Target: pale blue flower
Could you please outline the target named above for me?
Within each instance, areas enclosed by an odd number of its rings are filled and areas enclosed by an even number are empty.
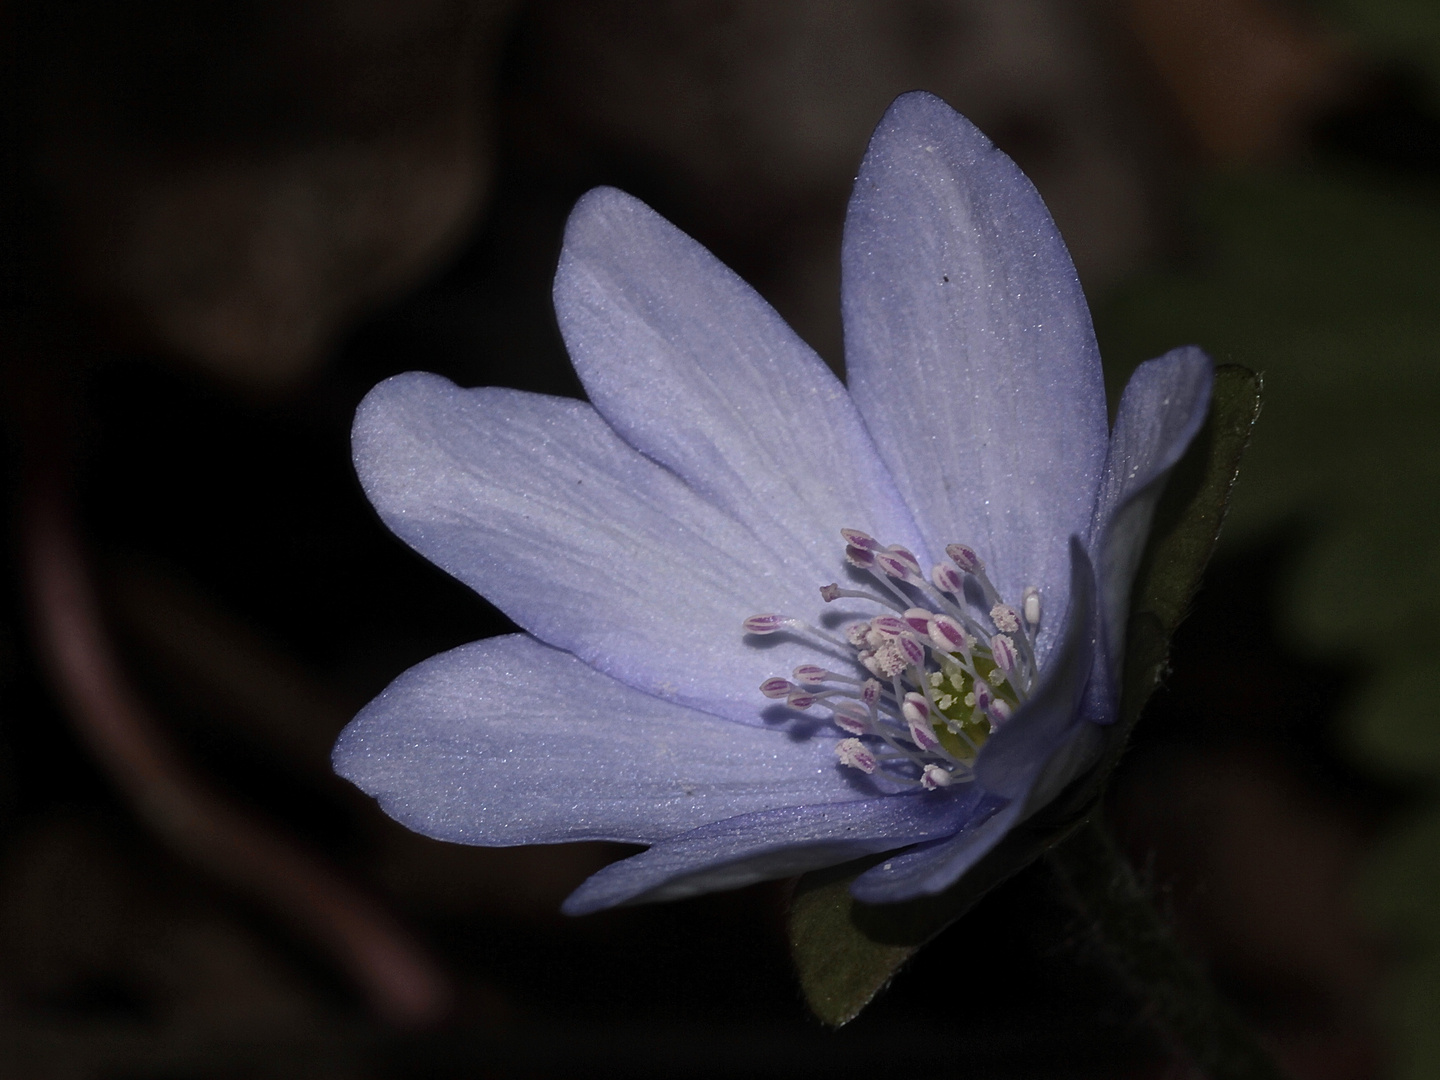
[[[1113,719],[1128,592],[1161,485],[1207,412],[1212,366],[1197,349],[1180,349],[1141,367],[1126,389],[1111,433],[1091,320],[1070,259],[1034,187],[980,132],[934,96],[902,96],[878,126],[858,176],[845,227],[843,261],[848,391],[754,291],[694,242],[636,200],[609,188],[590,192],[571,214],[554,289],[560,326],[590,403],[493,388],[463,390],[437,376],[411,372],[378,385],[357,411],[354,460],[368,496],[388,526],[421,553],[489,599],[527,632],[459,647],[408,670],[354,719],[335,747],[335,767],[409,828],[470,845],[506,845],[601,839],[651,845],[591,877],[565,904],[571,913],[733,887],[893,850],[852,886],[862,900],[892,902],[946,889],[1023,818],[1091,764],[1104,726]],[[797,620],[764,637],[746,633],[743,621],[757,615]],[[894,601],[894,612],[850,593]]]

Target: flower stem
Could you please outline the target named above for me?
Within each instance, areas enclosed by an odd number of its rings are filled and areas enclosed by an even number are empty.
[[[1165,922],[1156,911],[1109,831],[1093,816],[1062,843],[1051,849],[1046,857],[1072,903],[1086,917],[1108,960],[1130,987],[1148,1002],[1151,1021],[1172,1046],[1191,1060],[1209,1080],[1281,1080],[1283,1075],[1249,1030],[1198,967],[1179,947]]]

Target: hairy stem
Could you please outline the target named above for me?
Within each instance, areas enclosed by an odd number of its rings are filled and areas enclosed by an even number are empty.
[[[1148,1002],[1152,1022],[1179,1053],[1185,1055],[1211,1080],[1281,1080],[1283,1075],[1252,1033],[1195,964],[1180,949],[1168,927],[1149,900],[1131,866],[1106,828],[1093,817],[1045,856],[1072,903],[1085,915],[1108,960],[1127,983]]]

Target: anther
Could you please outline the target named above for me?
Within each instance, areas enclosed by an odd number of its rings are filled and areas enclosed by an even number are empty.
[[[762,614],[749,617],[744,620],[744,628],[749,633],[759,635],[768,635],[787,629],[796,622],[791,618],[776,614]]]
[[[959,651],[965,649],[968,643],[967,636],[958,621],[947,615],[937,614],[930,620],[926,630],[928,636],[944,651]]]
[[[920,565],[915,555],[906,548],[900,545],[891,545],[886,548],[886,553],[903,563],[912,575],[919,577],[921,572]]]
[[[909,721],[907,725],[911,742],[919,749],[927,752],[935,749],[941,745],[929,724],[921,721]]]
[[[881,683],[875,679],[870,679],[865,681],[861,689],[861,701],[868,706],[873,706],[878,703],[882,689]]]
[[[926,766],[922,773],[921,784],[927,791],[949,786],[953,779],[949,771],[938,765],[931,764]]]
[[[841,764],[850,767],[855,768],[867,774],[873,773],[877,766],[877,759],[859,739],[851,738],[840,741],[836,746],[835,752]]]
[[[1006,634],[1014,634],[1020,629],[1020,620],[1014,609],[1004,604],[998,603],[991,608],[990,615],[993,623],[1000,632]]]
[[[906,694],[902,706],[902,714],[908,723],[912,724],[921,723],[928,723],[930,719],[930,709],[928,703],[922,695],[913,692]]]
[[[875,564],[888,576],[903,581],[912,575],[911,565],[896,554],[886,551],[875,553]]]
[[[878,551],[884,547],[875,539],[862,531],[843,527],[840,531],[848,546],[869,551]]]
[[[901,674],[911,663],[896,642],[889,642],[875,652],[867,665],[874,674],[887,680]]]
[[[867,570],[872,568],[875,563],[875,554],[870,549],[853,546],[847,546],[845,550],[846,561],[857,568]]]
[[[960,570],[964,573],[976,573],[983,569],[983,563],[973,549],[963,544],[951,544],[946,546],[946,553]]]
[[[823,601],[826,603],[832,602],[840,596],[840,588],[838,583],[832,583],[820,587],[820,593]]]
[[[806,692],[797,688],[786,697],[786,703],[789,707],[801,711],[809,709],[820,699],[820,695]]]
[[[990,642],[991,653],[996,667],[1008,675],[1014,671],[1017,660],[1017,653],[1014,642],[1006,633],[993,636]]]
[[[908,636],[895,640],[894,645],[903,656],[908,664],[916,666],[922,666],[925,659],[925,649],[919,642]]]
[[[802,665],[795,668],[791,675],[797,682],[809,684],[820,683],[834,676],[834,673],[815,665]]]
[[[935,614],[924,609],[910,608],[904,612],[902,618],[916,634],[928,635],[928,625]]]
[[[1041,614],[1041,600],[1038,588],[1031,586],[1024,589],[1022,605],[1025,620],[1032,629],[1039,625]]]
[[[795,687],[788,680],[777,677],[767,679],[760,684],[760,691],[767,698],[776,699],[786,697]]]
[[[932,569],[932,581],[937,589],[958,596],[962,596],[964,579],[962,574],[953,566],[938,564]]]
[[[897,638],[903,635],[909,627],[898,617],[889,615],[881,615],[871,619],[870,628],[887,638]]]
[[[989,713],[992,718],[992,726],[997,728],[1011,717],[1013,711],[1011,706],[1002,699],[995,699],[991,705]]]
[[[865,647],[867,635],[871,632],[868,623],[859,622],[848,625],[844,631],[845,638],[850,645],[857,649]]]
[[[841,729],[853,735],[862,735],[869,734],[871,730],[871,725],[868,711],[854,702],[839,702],[834,705],[832,719]]]

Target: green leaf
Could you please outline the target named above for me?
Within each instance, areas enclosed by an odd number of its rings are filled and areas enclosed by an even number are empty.
[[[1105,782],[1164,667],[1171,635],[1185,614],[1214,548],[1243,453],[1259,410],[1260,381],[1253,371],[1230,365],[1217,369],[1212,407],[1206,426],[1175,470],[1160,503],[1134,589],[1120,714],[1103,761],[1049,806],[1013,831],[953,887],[938,895],[893,905],[866,905],[852,899],[848,885],[878,857],[805,875],[796,883],[789,915],[789,940],[801,987],[813,1012],[824,1023],[837,1027],[855,1018],[917,950],[975,905],[983,896],[1079,829],[1094,809]]]

